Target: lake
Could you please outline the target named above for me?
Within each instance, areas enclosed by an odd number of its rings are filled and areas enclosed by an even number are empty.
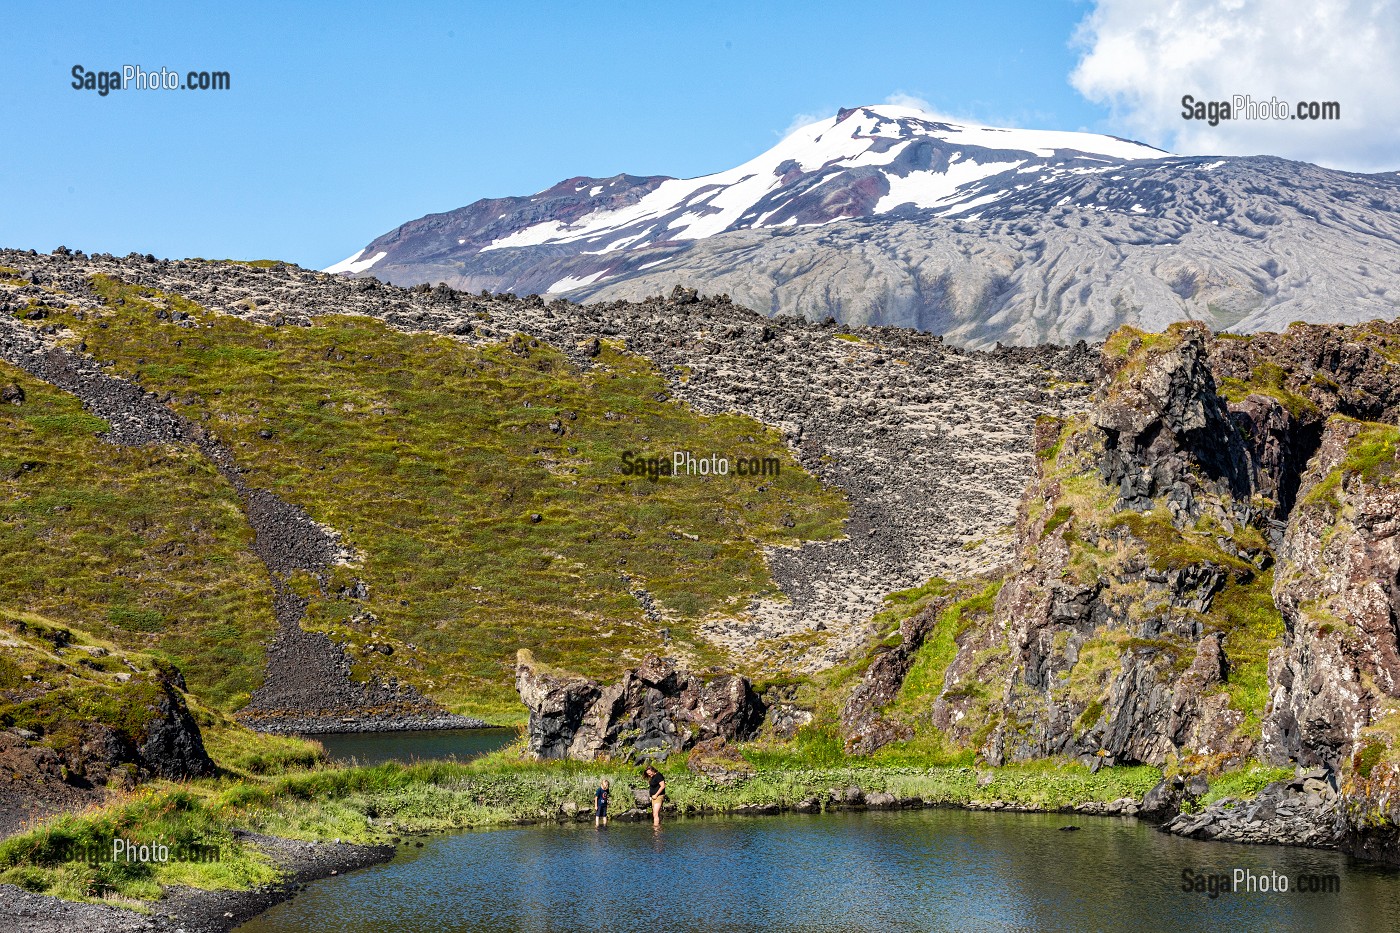
[[[240,933],[354,933],[516,930],[700,931],[1076,930],[1139,931],[1164,930],[1400,930],[1400,872],[1328,852],[1199,842],[1168,836],[1132,819],[936,810],[752,817],[709,817],[673,821],[655,832],[650,824],[540,826],[473,831],[434,839],[389,863],[318,883],[239,928]],[[1288,877],[1289,893],[1228,893],[1218,897],[1183,891],[1183,872],[1228,875],[1236,869]],[[1302,893],[1298,884],[1330,885],[1341,887],[1336,893]]]
[[[473,729],[338,733],[317,734],[306,737],[321,742],[330,757],[339,762],[354,761],[361,765],[375,765],[390,761],[436,760],[453,758],[464,760],[498,750],[514,741],[518,733],[512,729],[489,728]]]

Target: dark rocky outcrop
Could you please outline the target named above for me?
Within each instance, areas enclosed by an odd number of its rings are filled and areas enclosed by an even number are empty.
[[[121,784],[157,777],[173,781],[213,775],[215,767],[204,746],[201,732],[181,692],[168,683],[158,682],[130,690],[116,689],[132,706],[128,724],[116,725],[95,721],[82,722],[82,737],[59,753],[69,779],[92,784],[106,784],[114,780]]]
[[[181,692],[170,684],[141,677],[107,686],[126,705],[119,720],[103,721],[97,719],[55,723],[52,731],[42,735],[24,727],[0,731],[0,776],[5,789],[0,795],[0,837],[17,830],[25,823],[63,809],[73,809],[102,800],[103,788],[126,789],[149,779],[183,780],[214,775],[215,766],[204,746],[201,732]]]
[[[214,771],[214,763],[205,750],[201,733],[181,693],[169,684],[163,684],[153,714],[146,727],[144,736],[136,748],[136,759],[140,766],[165,779],[176,780],[212,775]]]
[[[961,741],[974,738],[988,717],[971,716],[983,683],[1002,684],[981,751],[992,764],[1066,754],[1095,765],[1139,762],[1161,765],[1187,753],[1241,763],[1254,747],[1244,729],[1245,713],[1232,705],[1227,689],[1232,671],[1231,620],[1214,610],[1220,595],[1232,587],[1236,604],[1271,560],[1258,531],[1271,517],[1260,490],[1277,487],[1278,456],[1267,462],[1220,395],[1208,362],[1209,330],[1187,323],[1160,335],[1125,335],[1105,351],[1104,375],[1087,418],[1037,431],[1040,473],[1027,491],[1017,529],[1017,568],[999,592],[991,625],[965,636],[933,713],[934,723]]]
[[[604,686],[582,677],[550,671],[536,662],[530,651],[520,650],[517,661],[517,691],[530,712],[526,748],[537,757],[593,760],[601,756],[659,759],[708,739],[743,740],[753,737],[764,721],[764,707],[747,678],[733,674],[713,673],[707,680],[681,668],[674,659],[648,655],[637,669],[625,671],[616,683]]]
[[[1103,433],[1104,451],[1099,464],[1104,482],[1117,488],[1122,507],[1145,512],[1162,496],[1177,520],[1196,519],[1201,513],[1198,490],[1204,481],[1219,495],[1246,499],[1256,486],[1255,472],[1224,401],[1217,395],[1215,380],[1207,362],[1206,348],[1211,332],[1202,325],[1176,326],[1170,350],[1105,358],[1106,379],[1097,395],[1090,421]]]
[[[1318,455],[1302,481],[1302,502],[1291,515],[1280,551],[1274,596],[1288,626],[1284,644],[1270,657],[1271,710],[1264,727],[1265,752],[1273,761],[1339,768],[1361,744],[1368,729],[1400,707],[1400,550],[1400,487],[1392,481],[1400,466],[1396,461],[1397,431],[1334,416],[1327,422]],[[1349,466],[1347,461],[1360,446],[1374,460]]]

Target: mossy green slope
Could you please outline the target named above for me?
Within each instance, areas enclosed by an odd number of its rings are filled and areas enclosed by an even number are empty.
[[[52,315],[114,373],[170,397],[174,409],[210,430],[232,450],[250,485],[269,489],[338,531],[357,558],[324,586],[307,578],[296,585],[313,599],[306,623],[348,643],[359,675],[396,676],[457,710],[497,715],[517,708],[511,683],[514,649],[531,646],[542,659],[594,676],[609,676],[664,643],[660,629],[669,629],[669,648],[702,663],[721,660],[717,651],[694,635],[693,623],[709,614],[738,612],[755,596],[776,594],[761,548],[838,536],[847,511],[840,496],[803,472],[775,432],[745,417],[701,415],[668,398],[665,382],[648,362],[607,345],[586,372],[556,349],[524,337],[478,347],[440,336],[403,333],[369,317],[325,316],[309,327],[273,327],[206,312],[188,301],[99,277],[93,283],[107,304],[100,313]],[[623,454],[668,458],[675,449],[729,458],[778,458],[782,472],[771,477],[679,476],[654,481],[621,474]],[[369,584],[365,600],[334,598],[353,577]],[[645,618],[640,589],[654,600],[660,619]]]
[[[79,400],[0,362],[0,384],[17,384],[25,393],[24,404],[0,406],[0,612],[41,614],[61,624],[83,628],[126,647],[159,651],[187,672],[190,687],[216,705],[239,706],[262,680],[262,642],[273,632],[272,595],[263,566],[248,549],[253,539],[233,491],[193,446],[119,447],[96,436],[110,425],[84,412]]]
[[[116,646],[36,615],[0,613],[0,728],[18,728],[34,733],[37,739],[60,753],[75,751],[90,724],[110,727],[122,740],[138,745],[158,710],[164,691],[159,679],[172,673],[164,657],[141,652],[123,653]]]

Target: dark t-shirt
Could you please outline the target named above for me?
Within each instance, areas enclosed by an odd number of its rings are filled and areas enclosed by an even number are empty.
[[[595,801],[597,809],[601,812],[606,809],[609,801],[610,793],[608,789],[598,788],[595,794]]]
[[[654,797],[663,792],[660,784],[665,780],[663,774],[656,772],[649,778],[650,796]]]

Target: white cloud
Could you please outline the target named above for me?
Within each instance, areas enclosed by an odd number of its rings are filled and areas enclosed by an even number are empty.
[[[1194,154],[1272,154],[1358,171],[1400,170],[1400,0],[1096,0],[1093,11],[1080,25],[1075,41],[1084,51],[1070,81],[1089,100],[1110,106],[1125,131],[1171,151]],[[1215,127],[1182,118],[1181,98],[1188,93],[1200,100],[1228,100],[1238,93],[1258,100],[1337,101],[1342,108],[1340,122],[1225,120]]]
[[[885,98],[881,103],[921,110],[928,114],[933,119],[947,122],[962,123],[979,123],[976,121],[950,115],[940,110],[925,99],[902,91],[896,91]],[[809,113],[800,113],[795,115],[781,135],[785,137],[795,131],[811,124],[830,119],[835,116],[839,108],[832,107],[825,112]],[[868,105],[869,101],[862,101],[859,105]]]
[[[952,115],[940,109],[923,98],[900,91],[887,96],[883,103],[920,110],[939,121],[965,124],[980,122],[963,117]]]
[[[835,108],[831,111],[824,113],[800,113],[794,116],[786,128],[779,135],[785,137],[806,126],[831,118],[835,113]]]

